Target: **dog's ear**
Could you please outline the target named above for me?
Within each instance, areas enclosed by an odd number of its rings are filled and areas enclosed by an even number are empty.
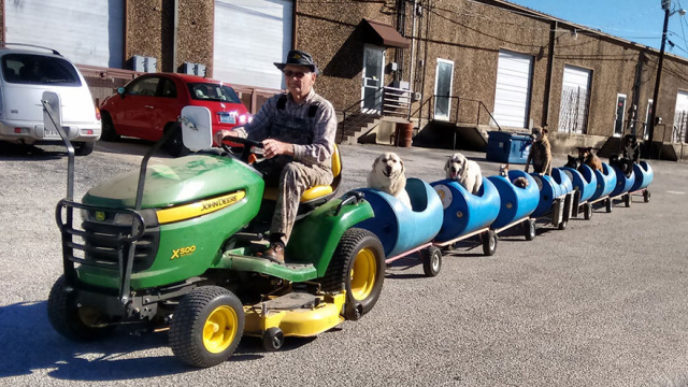
[[[397,158],[399,159],[399,162],[401,166],[401,173],[404,173],[405,172],[405,168],[403,160],[401,158]]]
[[[543,127],[542,130],[543,134],[547,134],[548,132],[548,131],[547,127]]]

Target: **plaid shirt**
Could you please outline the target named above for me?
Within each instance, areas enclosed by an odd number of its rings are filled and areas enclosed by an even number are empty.
[[[330,159],[333,152],[337,123],[335,111],[331,103],[316,93],[312,88],[302,104],[295,103],[291,95],[287,93],[286,103],[283,109],[278,109],[277,105],[279,100],[284,94],[275,95],[263,104],[259,111],[253,118],[252,122],[241,127],[233,128],[243,137],[249,137],[257,141],[261,141],[269,137],[271,133],[270,128],[276,120],[279,114],[285,114],[308,121],[312,121],[313,139],[310,144],[293,144],[294,154],[294,159],[308,165],[319,164],[329,169],[331,165]],[[315,104],[318,106],[313,118],[309,116],[310,107]],[[274,139],[282,141],[279,137]]]

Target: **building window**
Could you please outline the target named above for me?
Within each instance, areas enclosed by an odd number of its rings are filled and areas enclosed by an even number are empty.
[[[620,137],[623,135],[624,127],[624,122],[626,106],[627,96],[624,94],[617,94],[614,129],[613,136],[616,137]]]

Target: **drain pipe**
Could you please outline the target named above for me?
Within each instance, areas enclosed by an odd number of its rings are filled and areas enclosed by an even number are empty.
[[[420,131],[421,127],[422,111],[424,95],[425,79],[427,75],[427,60],[428,52],[429,30],[430,18],[431,4],[431,0],[428,0],[426,14],[426,21],[425,44],[424,51],[423,70],[421,84],[421,91],[420,106],[418,116],[418,128]],[[428,114],[428,122],[430,119],[430,114]]]
[[[178,0],[174,0],[173,5],[174,9],[173,10],[173,30],[172,53],[172,72],[177,73],[177,53],[178,31],[179,18],[178,5]]]
[[[549,111],[550,103],[551,83],[553,68],[554,55],[556,39],[556,33],[558,26],[558,22],[554,21],[550,32],[550,36],[548,57],[547,70],[545,82],[545,90],[542,123],[543,126],[549,126]]]
[[[410,61],[410,67],[409,82],[410,88],[415,89],[414,80],[415,82],[415,64],[416,60],[415,56],[417,24],[417,0],[413,0],[413,8],[412,12],[413,16],[412,29],[412,39]]]

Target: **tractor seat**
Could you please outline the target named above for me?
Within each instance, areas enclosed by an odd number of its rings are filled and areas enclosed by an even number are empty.
[[[338,147],[335,143],[331,159],[332,163],[331,167],[333,175],[333,182],[329,185],[322,185],[314,186],[306,190],[302,195],[300,202],[301,204],[316,205],[325,202],[335,195],[339,186],[341,179],[342,165],[341,154]],[[278,191],[276,187],[266,187],[263,197],[263,200],[276,200]]]

